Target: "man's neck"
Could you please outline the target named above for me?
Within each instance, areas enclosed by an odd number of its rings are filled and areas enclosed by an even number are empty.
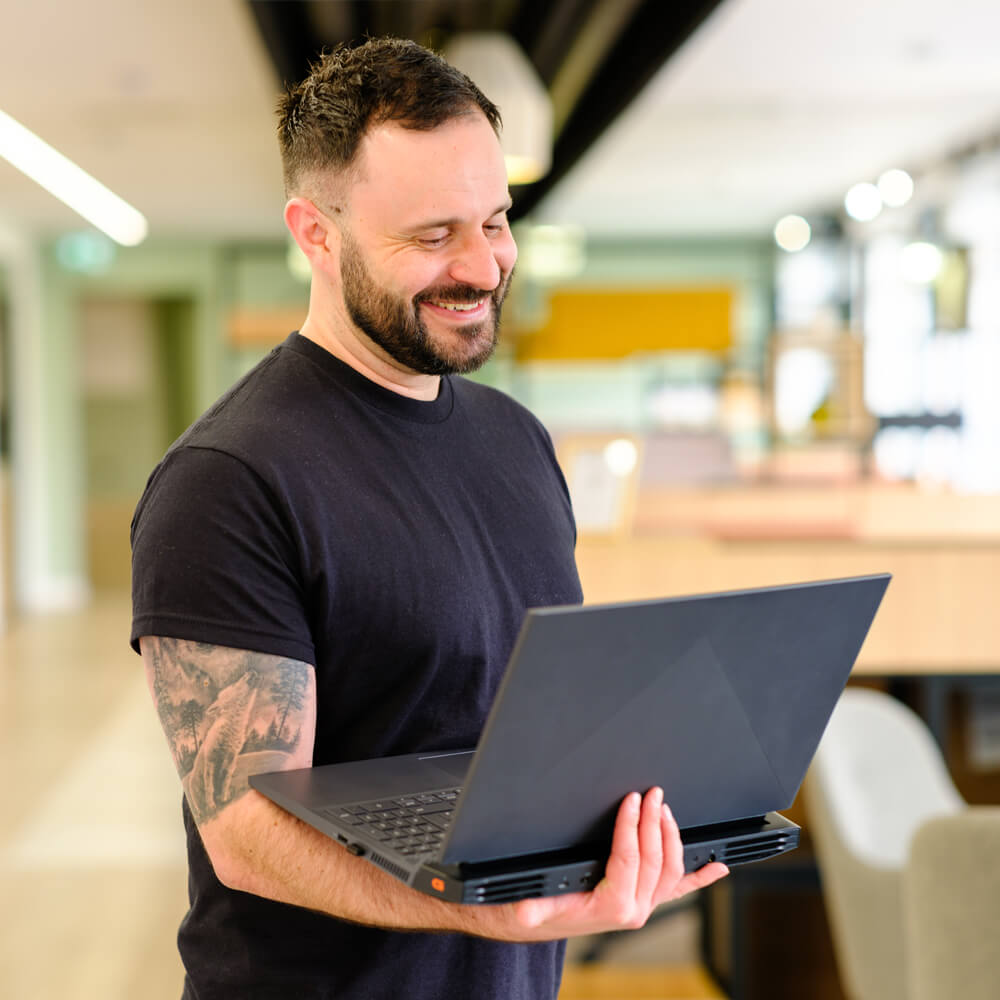
[[[324,322],[311,310],[300,329],[300,334],[320,346],[371,381],[398,394],[420,400],[432,400],[437,398],[440,388],[440,376],[413,372],[400,367],[390,358],[372,345],[348,322]]]

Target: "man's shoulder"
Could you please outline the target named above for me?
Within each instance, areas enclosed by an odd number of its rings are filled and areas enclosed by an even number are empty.
[[[227,390],[175,441],[167,455],[186,448],[200,448],[223,452],[244,460],[267,455],[270,449],[284,454],[291,450],[307,425],[306,414],[317,405],[319,391],[311,385],[309,366],[297,353],[281,345],[266,356]]]

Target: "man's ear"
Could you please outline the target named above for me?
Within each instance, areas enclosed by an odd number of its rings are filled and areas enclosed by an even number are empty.
[[[285,206],[284,217],[287,226],[297,244],[313,266],[326,270],[331,266],[331,257],[336,262],[339,258],[340,242],[340,231],[324,213],[320,212],[311,200],[301,197],[292,197]]]

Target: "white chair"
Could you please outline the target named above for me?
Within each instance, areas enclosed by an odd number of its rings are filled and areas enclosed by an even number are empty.
[[[910,1000],[995,1000],[1000,994],[1000,807],[972,807],[962,812],[929,821],[920,827],[913,839],[910,856],[903,874],[904,939],[906,943]]]
[[[805,802],[809,832],[814,842],[842,984],[851,1000],[913,1000],[907,981],[907,949],[901,882],[915,833],[932,818],[959,814],[966,806],[951,779],[931,732],[915,713],[890,696],[874,690],[850,688],[844,692],[820,744],[805,783]]]

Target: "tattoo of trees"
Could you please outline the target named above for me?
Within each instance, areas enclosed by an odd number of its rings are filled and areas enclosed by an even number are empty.
[[[304,702],[308,680],[308,676],[298,667],[301,665],[288,661],[284,661],[278,665],[279,679],[273,684],[271,690],[273,695],[282,701],[281,718],[278,723],[275,738],[281,740],[283,736],[286,722],[290,711],[299,712],[304,706]]]
[[[150,677],[150,687],[192,812],[199,823],[214,817],[227,804],[247,792],[249,774],[288,767],[288,760],[301,746],[312,673],[308,664],[275,656],[167,638],[143,639],[143,651]]]

